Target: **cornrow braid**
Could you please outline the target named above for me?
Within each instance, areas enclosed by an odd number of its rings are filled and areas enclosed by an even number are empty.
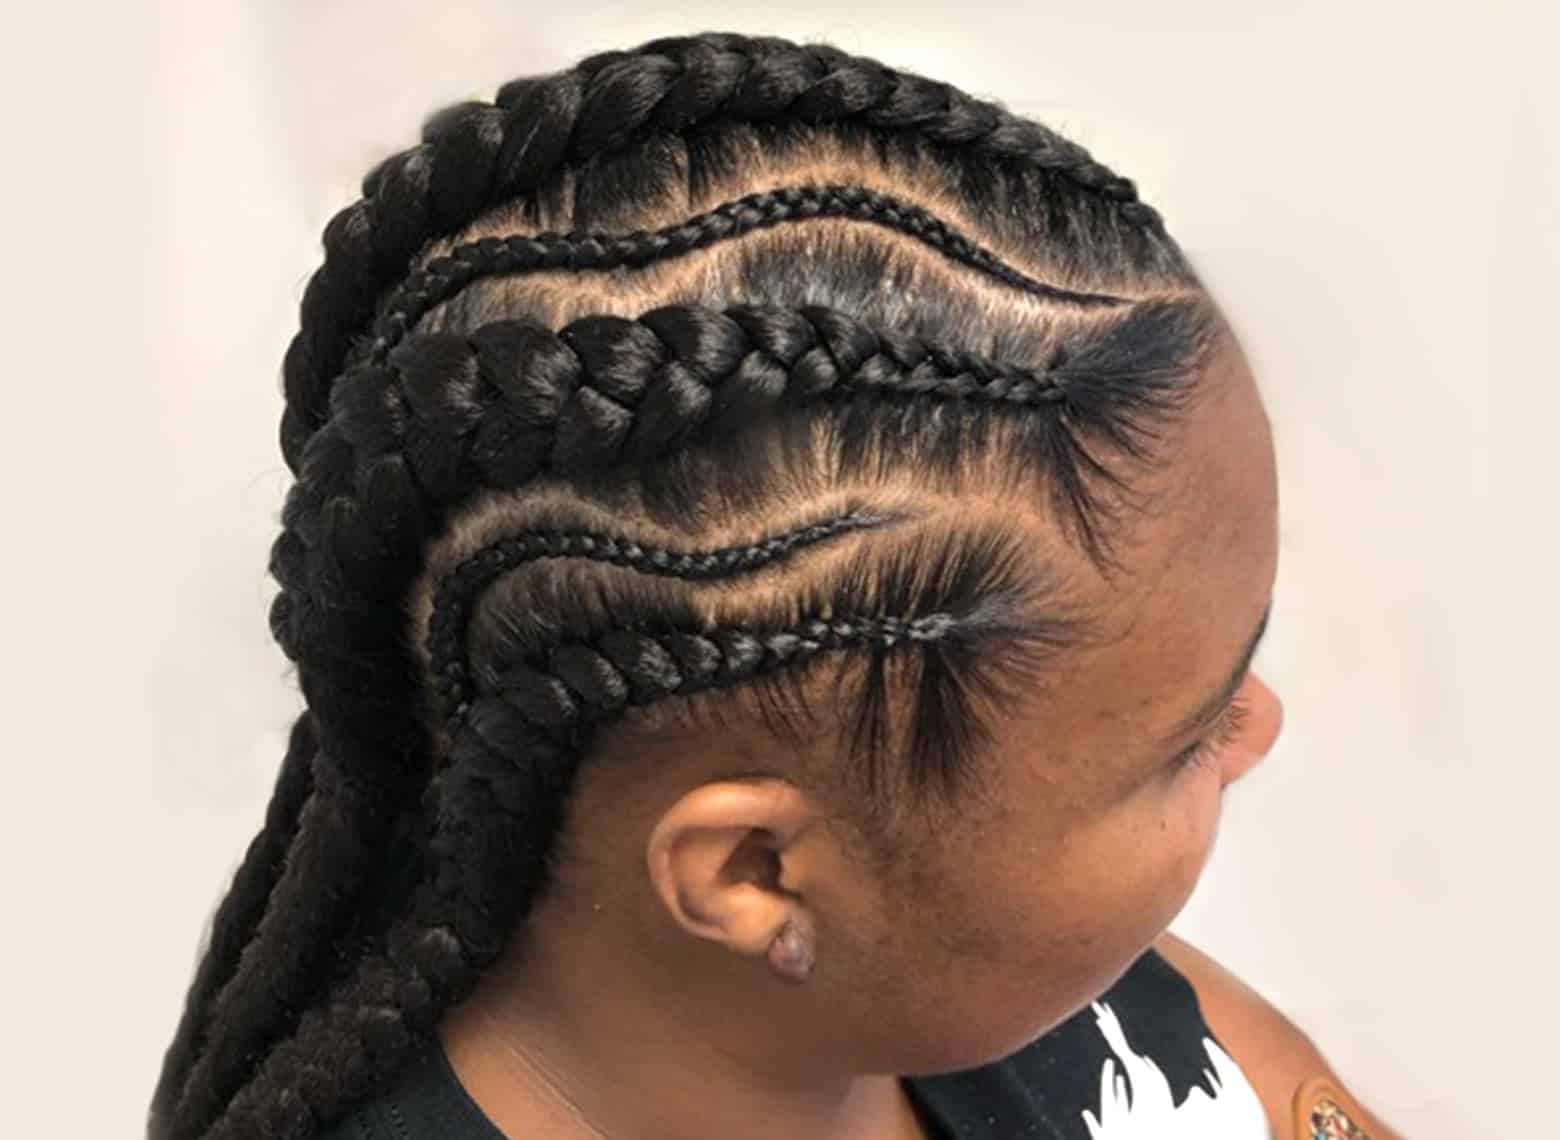
[[[948,85],[825,45],[729,34],[653,39],[631,50],[598,52],[567,71],[515,80],[500,88],[494,104],[467,102],[448,108],[425,124],[422,144],[386,159],[363,179],[363,198],[335,215],[324,231],[325,261],[308,282],[301,304],[301,329],[287,352],[283,370],[287,402],[280,438],[285,459],[297,475],[305,443],[327,416],[330,385],[383,290],[407,271],[410,259],[430,238],[454,232],[492,204],[534,190],[567,164],[579,165],[658,134],[686,134],[727,122],[856,125],[1051,173],[1109,201],[1119,215],[1174,251],[1157,210],[1139,201],[1134,184],[1095,161],[1083,147],[992,102],[977,100]]]
[[[586,558],[633,568],[641,572],[696,581],[728,578],[769,566],[793,552],[843,533],[864,529],[900,519],[902,515],[856,510],[753,543],[710,551],[676,551],[646,546],[600,533],[547,530],[524,533],[485,547],[469,556],[441,579],[432,610],[427,641],[434,694],[442,717],[457,720],[469,710],[469,676],[462,657],[467,621],[480,593],[497,577],[537,558]]]
[[[815,596],[802,615],[708,625],[686,602],[634,585],[657,604],[551,623],[476,663],[471,632],[480,599],[544,562],[612,563],[628,580],[727,583],[800,564],[807,553],[913,517],[865,497],[786,532],[700,551],[582,526],[515,526],[432,575],[430,559],[480,501],[548,483],[606,503],[629,474],[638,478],[647,518],[684,518],[696,470],[758,487],[754,432],[774,432],[795,455],[816,424],[835,445],[839,483],[868,482],[897,451],[918,474],[946,478],[1002,424],[1013,464],[1041,472],[1058,517],[1096,562],[1110,561],[1105,523],[1132,489],[1104,455],[1143,461],[1190,391],[1185,381],[1219,323],[1157,215],[1077,145],[946,86],[823,46],[709,34],[656,41],[502,87],[495,104],[461,104],[428,120],[421,145],[386,160],[363,180],[364,199],[332,218],[284,365],[283,451],[294,474],[269,566],[281,587],[269,619],[308,702],[265,823],[220,911],[154,1096],[150,1129],[155,1139],[309,1137],[395,1073],[494,957],[545,886],[564,801],[596,733],[632,707],[736,685],[760,695],[832,650],[870,655],[863,709],[879,706],[886,660],[913,654],[924,674],[916,694],[929,729],[912,755],[967,757],[980,737],[967,696],[1068,643],[1070,622],[1033,613],[1031,558],[987,534],[879,562],[852,562],[851,583],[882,579],[882,590],[848,606]],[[442,303],[473,296],[489,279],[545,270],[641,268],[765,228],[822,217],[872,223],[1066,313],[1091,316],[1039,336],[992,338],[1022,358],[972,351],[823,304],[669,304],[630,317],[588,312],[558,326],[508,312],[467,332],[416,332]],[[607,156],[630,165],[667,137],[710,146],[738,125],[768,139],[788,124],[874,132],[962,162],[959,194],[983,203],[1001,169],[1042,174],[1024,189],[1070,241],[1068,278],[1082,283],[1119,264],[1148,296],[1059,287],[1016,267],[918,205],[856,185],[794,186],[750,194],[658,231],[543,233],[477,238],[412,270],[417,252],[518,195],[551,193],[564,172],[583,177]],[[424,580],[433,598],[421,646],[406,636],[407,603]],[[618,184],[647,188],[645,166]],[[862,763],[881,764],[876,736]]]

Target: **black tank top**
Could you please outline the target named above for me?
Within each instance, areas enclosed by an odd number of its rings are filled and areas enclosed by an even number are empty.
[[[1253,1088],[1207,1027],[1190,984],[1160,955],[1150,950],[1101,998],[1034,1042],[998,1062],[967,1071],[902,1079],[910,1100],[928,1135],[936,1140],[1270,1140],[1271,1134]],[[323,1136],[321,1140],[506,1140],[465,1091],[437,1043],[403,1072],[389,1089],[364,1102]]]

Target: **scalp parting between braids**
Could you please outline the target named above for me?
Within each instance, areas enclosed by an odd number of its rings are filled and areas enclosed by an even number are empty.
[[[429,119],[420,145],[385,160],[363,180],[364,197],[331,219],[284,366],[283,454],[295,475],[272,554],[274,636],[295,665],[308,707],[295,724],[265,821],[221,903],[153,1097],[148,1133],[157,1140],[314,1136],[396,1075],[491,962],[552,880],[569,791],[600,735],[654,709],[691,726],[703,693],[737,709],[831,723],[828,752],[865,831],[885,839],[926,802],[954,803],[990,738],[989,712],[1090,630],[1067,598],[1068,561],[978,505],[1024,501],[1102,569],[1134,483],[1185,406],[1221,323],[1187,262],[1134,187],[1046,128],[943,84],[823,45],[708,33],[657,40],[503,86],[494,102],[455,105]],[[826,718],[804,707],[806,684],[826,662],[853,674]]]

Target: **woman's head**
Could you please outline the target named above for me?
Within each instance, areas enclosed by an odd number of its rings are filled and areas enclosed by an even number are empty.
[[[272,563],[282,587],[272,622],[308,696],[266,822],[218,915],[153,1107],[158,1135],[306,1135],[391,1074],[482,979],[496,996],[590,969],[613,999],[663,986],[691,1023],[741,1001],[767,1033],[722,1043],[772,1062],[908,1073],[966,1067],[1011,1052],[1109,985],[1184,903],[1211,845],[1222,787],[1271,744],[1278,706],[1253,677],[1240,694],[1247,715],[1189,764],[1176,759],[1213,731],[1207,706],[1248,652],[1273,586],[1277,516],[1270,435],[1246,358],[1158,218],[1121,179],[1051,132],[935,83],[821,47],[708,35],[606,54],[431,119],[423,146],[386,161],[365,180],[365,199],[334,218],[288,362],[283,448],[296,474]]]
[[[971,1067],[1014,1051],[1108,987],[1185,904],[1213,844],[1223,790],[1268,751],[1280,725],[1277,699],[1245,666],[1264,625],[1276,566],[1276,507],[1271,436],[1249,370],[1233,345],[1198,378],[1206,397],[1182,428],[1171,462],[1149,481],[1159,504],[1117,547],[1121,570],[1111,577],[1057,541],[1054,526],[1018,501],[969,493],[887,500],[926,527],[924,541],[883,528],[862,533],[880,556],[906,541],[898,572],[929,576],[960,538],[994,542],[985,527],[1016,536],[1027,585],[1045,592],[1048,646],[1014,673],[995,675],[993,694],[954,669],[943,693],[924,671],[888,676],[882,739],[869,745],[853,734],[866,685],[860,660],[827,658],[789,704],[804,728],[793,737],[729,690],[648,707],[644,720],[598,736],[579,777],[563,830],[570,839],[550,895],[530,916],[481,992],[489,1012],[506,1004],[596,1002],[623,1015],[640,993],[675,991],[683,1024],[708,1026],[729,1053],[795,1058],[857,1072],[932,1072]],[[933,760],[967,759],[944,794],[911,766],[920,700],[981,717],[983,741],[964,752],[933,728]],[[805,985],[786,987],[775,941],[789,925],[797,928],[813,961]],[[863,791],[867,756],[885,765],[888,796]],[[868,573],[847,554],[848,578]],[[688,719],[665,712],[688,704]]]

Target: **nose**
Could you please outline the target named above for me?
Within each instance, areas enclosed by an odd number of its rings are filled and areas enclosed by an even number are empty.
[[[1239,738],[1225,748],[1223,753],[1224,767],[1222,783],[1226,787],[1241,778],[1264,759],[1273,746],[1281,730],[1283,717],[1282,703],[1272,689],[1254,673],[1249,673],[1237,697],[1247,704],[1249,711],[1246,725]]]

